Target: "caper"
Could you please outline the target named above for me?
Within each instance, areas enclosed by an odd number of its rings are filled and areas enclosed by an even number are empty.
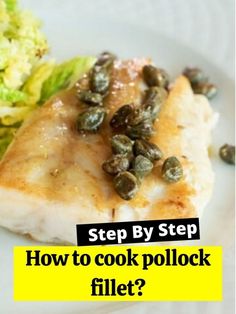
[[[119,135],[114,135],[111,140],[111,144],[113,153],[116,154],[128,154],[132,152],[133,145],[133,141],[128,137],[127,136],[122,134],[117,134]]]
[[[192,85],[193,90],[195,94],[201,94],[205,95],[208,99],[212,99],[217,93],[217,88],[214,84],[208,83],[199,83],[201,84]]]
[[[226,144],[222,146],[219,151],[219,154],[222,160],[229,164],[235,164],[235,146],[227,144]]]
[[[157,86],[166,88],[168,86],[169,82],[169,76],[165,70],[158,68],[152,65],[145,65],[143,68],[143,77],[148,86]]]
[[[183,176],[183,170],[182,166],[180,162],[176,157],[173,156],[168,158],[164,161],[162,168],[162,176],[166,182],[176,182],[180,180]]]
[[[150,87],[146,92],[145,94],[144,101],[142,105],[142,109],[146,112],[150,114],[151,119],[154,121],[157,117],[160,110],[161,106],[166,99],[167,97],[167,92],[164,88],[160,87]]]
[[[151,161],[156,161],[160,160],[163,156],[162,152],[161,151],[158,146],[153,143],[147,141],[145,140],[139,139],[135,141],[133,149],[134,151],[135,156],[142,155],[147,158]]]
[[[102,95],[98,94],[99,93],[94,93],[88,90],[89,91],[80,91],[78,94],[78,98],[83,102],[92,106],[102,105],[102,100],[103,99]]]
[[[131,115],[133,112],[133,104],[126,104],[128,105],[124,105],[117,110],[113,116],[110,122],[110,126],[114,129],[121,129],[126,127],[129,122]]]
[[[133,111],[130,115],[129,117],[128,124],[129,125],[131,126],[136,125],[146,120],[150,120],[150,114],[149,112],[144,110],[141,107],[133,109]]]
[[[106,113],[104,108],[96,107],[95,108],[91,108],[87,110],[80,113],[77,120],[77,127],[78,131],[89,131],[96,132],[99,128],[103,122],[105,117]]]
[[[135,175],[137,177],[141,179],[143,178],[151,172],[153,168],[153,163],[147,158],[141,155],[139,155],[135,157],[132,164]]]
[[[126,171],[118,174],[114,179],[114,186],[116,191],[121,198],[125,200],[129,200],[133,198],[136,194],[138,191],[139,187],[139,183],[137,178],[131,173],[127,171]]]
[[[102,53],[98,56],[97,62],[96,60],[95,66],[110,67],[113,63],[116,58],[117,57],[113,54],[109,52],[106,51]]]
[[[153,128],[152,121],[150,120],[145,120],[135,125],[129,125],[127,126],[126,135],[127,135],[132,139],[147,139],[151,137],[153,133]]]
[[[97,67],[95,66],[92,71],[91,74],[90,81],[90,85],[92,92],[102,94],[102,95],[106,94],[109,88],[110,81],[109,74],[106,68],[104,67]]]
[[[114,156],[113,156],[109,159],[103,163],[102,167],[105,172],[111,175],[115,175],[121,172],[128,170],[130,163],[129,159],[124,155],[116,155]]]
[[[194,68],[186,67],[183,72],[184,76],[186,76],[190,82],[192,84],[196,84],[203,83],[207,82],[208,79],[207,78],[201,69],[197,68]]]

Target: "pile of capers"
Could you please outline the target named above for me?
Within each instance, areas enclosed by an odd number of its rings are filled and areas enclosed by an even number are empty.
[[[77,130],[81,132],[97,132],[102,124],[104,120],[106,115],[106,111],[103,105],[103,99],[107,94],[109,89],[110,81],[110,71],[112,66],[115,59],[114,55],[108,52],[103,52],[98,58],[95,64],[91,70],[89,74],[89,89],[85,90],[78,90],[77,93],[79,100],[86,104],[89,107],[78,115],[77,122]]]
[[[162,157],[162,153],[158,147],[153,143],[151,143],[144,139],[139,139],[131,140],[127,135],[123,134],[117,134],[112,137],[111,142],[112,150],[113,154],[111,158],[104,162],[102,166],[103,170],[110,175],[114,176],[114,187],[117,192],[122,199],[128,200],[132,199],[137,193],[141,183],[144,178],[152,171],[154,162],[160,160]]]
[[[143,67],[143,76],[145,83],[149,86],[145,93],[141,105],[136,106],[132,103],[126,104],[118,109],[113,116],[110,122],[111,127],[116,134],[111,137],[111,146],[113,154],[110,158],[103,163],[102,167],[104,171],[110,175],[114,176],[114,187],[119,196],[126,200],[132,199],[138,191],[142,181],[147,175],[151,173],[155,163],[163,158],[163,154],[157,145],[148,141],[154,132],[153,125],[159,113],[161,107],[166,99],[168,94],[167,90],[169,82],[169,77],[165,70],[156,68],[152,65],[147,65]],[[164,162],[162,168],[162,177],[168,182],[176,182],[182,178],[183,172],[181,164],[176,157],[169,157]]]
[[[117,110],[110,121],[110,126],[115,134],[111,139],[111,146],[113,155],[103,163],[102,167],[105,172],[114,177],[114,187],[119,196],[126,200],[132,199],[138,191],[142,181],[152,170],[157,161],[163,160],[163,154],[158,146],[148,141],[154,132],[153,126],[157,118],[162,105],[167,98],[169,87],[169,76],[166,71],[149,64],[144,66],[142,70],[143,78],[148,87],[145,92],[141,105],[135,106],[133,103],[124,105]],[[89,88],[86,90],[77,90],[78,99],[89,107],[79,114],[77,121],[77,129],[81,132],[97,132],[105,119],[106,114],[106,110],[103,105],[103,100],[107,95],[110,84],[110,72],[116,58],[114,55],[108,52],[104,52],[98,58],[95,64],[89,74]],[[212,99],[217,93],[217,87],[213,84],[209,83],[208,79],[202,70],[198,68],[193,68],[185,67],[183,73],[189,80],[194,93],[205,95],[208,99]],[[171,156],[163,161],[161,171],[162,178],[169,183],[177,182],[183,178],[183,169],[181,163],[175,156]],[[220,148],[219,154],[222,160],[229,164],[235,164],[235,146],[226,144]]]
[[[217,88],[215,84],[209,83],[209,79],[201,69],[194,67],[195,68],[186,67],[183,72],[183,75],[187,77],[195,94],[201,94],[205,95],[208,99],[212,99],[217,93],[218,92]]]

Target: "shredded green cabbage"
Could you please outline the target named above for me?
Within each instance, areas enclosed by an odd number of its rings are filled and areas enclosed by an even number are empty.
[[[0,85],[0,98],[2,102],[9,102],[10,104],[13,103],[21,101],[25,101],[27,97],[25,93],[23,91],[11,89],[6,87],[5,85],[1,84]],[[0,105],[1,107],[1,103]]]
[[[80,56],[82,57],[77,57],[63,63],[55,67],[51,75],[44,83],[42,88],[42,92],[40,102],[43,103],[54,94],[58,91],[72,86],[79,78],[91,68],[95,61],[95,57],[84,57]]]
[[[41,23],[30,12],[20,10],[17,4],[17,0],[0,0],[0,158],[13,138],[16,130],[19,126],[26,118],[38,105],[42,105],[47,99],[60,90],[71,87],[84,73],[88,71],[95,61],[94,57],[77,57],[58,65],[53,61],[41,61],[42,57],[48,52],[48,45],[45,37],[41,30]]]
[[[31,106],[37,104],[39,101],[41,97],[41,93],[42,87],[44,83],[50,76],[55,66],[55,62],[53,61],[48,61],[50,62],[45,62],[38,65],[33,71],[31,75],[27,80],[22,89],[23,92],[27,95],[27,99],[25,99],[24,104]]]
[[[0,136],[0,159],[1,159],[5,152],[7,148],[11,142],[14,136],[10,134],[5,134],[7,135],[2,138]]]
[[[33,16],[30,12],[18,10],[16,1],[0,0],[0,74],[0,78],[7,88],[16,89],[21,88],[25,81],[31,74],[32,69],[34,68],[42,57],[48,50],[48,46],[45,37],[41,31],[41,22]]]
[[[16,10],[17,6],[17,0],[5,0],[7,10],[10,12],[14,12],[12,11]]]
[[[48,51],[48,47],[46,39],[41,31],[41,23],[29,12],[20,10],[17,5],[17,0],[0,0],[0,156],[1,156],[13,138],[17,128],[14,124],[20,124],[32,109],[27,106],[31,95],[22,89],[22,88],[31,75],[33,70],[38,64],[43,55]]]
[[[17,129],[19,128],[20,124],[18,123],[10,127],[6,127],[2,125],[0,125],[0,160],[9,145],[14,137],[15,134]]]

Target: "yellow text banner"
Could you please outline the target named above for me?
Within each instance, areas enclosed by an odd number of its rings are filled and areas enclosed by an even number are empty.
[[[46,246],[40,246],[36,247],[14,247],[14,299],[20,301],[41,301],[45,300],[52,301],[87,301],[209,301],[220,301],[222,297],[222,251],[221,247],[194,246],[190,247],[136,246],[96,246],[90,247]]]

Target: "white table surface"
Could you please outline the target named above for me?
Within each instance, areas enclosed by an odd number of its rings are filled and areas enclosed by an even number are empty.
[[[95,16],[107,16],[110,18],[143,26],[148,27],[186,44],[197,52],[203,55],[218,67],[222,69],[230,78],[234,78],[234,0],[77,0],[79,9],[78,16],[87,16],[91,19]],[[196,303],[186,302],[163,302],[137,303],[126,309],[120,309],[120,304],[112,304],[101,313],[142,314],[148,313],[175,314],[233,314],[233,295],[234,285],[233,278],[234,270],[233,253],[234,251],[232,246],[232,250],[227,250],[227,254],[224,258],[227,265],[227,274],[225,274],[227,289],[231,289],[233,293],[228,293],[226,298],[223,302],[205,303],[200,302]],[[47,2],[48,6],[53,7],[58,11],[63,2],[67,2],[68,8],[71,4],[70,0],[22,0],[23,6],[33,8],[40,17],[41,4]]]

